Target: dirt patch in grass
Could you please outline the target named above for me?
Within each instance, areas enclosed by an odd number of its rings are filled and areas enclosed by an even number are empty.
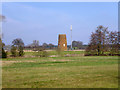
[[[35,60],[33,61],[33,60],[25,60],[25,61],[0,61],[0,63],[2,63],[2,66],[7,66],[13,64],[13,63],[23,63],[23,62],[28,62],[29,63],[29,62],[39,62]],[[54,59],[51,59],[50,61],[53,61],[56,62],[59,61],[59,62],[64,62],[64,61],[74,61],[74,60],[65,60],[65,59],[61,59],[61,60],[54,60]],[[46,60],[41,60],[41,61],[46,61]],[[47,61],[48,61],[48,60]]]
[[[0,61],[1,64],[2,62],[2,66],[10,65],[14,63],[27,62],[36,62],[34,61],[29,60],[27,61]]]
[[[68,60],[62,59],[60,60],[50,60],[53,61],[62,61],[60,62],[67,61],[75,61],[73,60]]]

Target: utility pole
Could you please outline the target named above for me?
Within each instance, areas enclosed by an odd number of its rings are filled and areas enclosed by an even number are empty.
[[[72,24],[70,28],[71,32],[71,51],[72,49]]]

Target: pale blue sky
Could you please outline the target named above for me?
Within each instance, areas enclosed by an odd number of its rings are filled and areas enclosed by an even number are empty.
[[[6,16],[6,22],[3,22],[3,26],[2,29],[4,37],[3,38],[3,43],[4,41],[6,45],[11,44],[12,40],[16,38],[22,38],[25,44],[26,45],[32,43],[33,40],[39,40],[40,44],[40,45],[45,42],[48,43],[52,43],[56,45],[57,45],[58,41],[58,34],[66,34],[67,36],[67,41],[69,45],[71,40],[70,35],[70,26],[72,23],[73,29],[73,40],[81,41],[85,44],[88,44],[90,39],[91,32],[94,32],[96,28],[98,25],[102,25],[109,28],[108,29],[108,30],[113,31],[118,30],[118,3],[116,2],[55,2],[39,2],[33,3],[27,2],[19,3],[21,2],[18,3],[3,3],[2,6],[2,14]]]

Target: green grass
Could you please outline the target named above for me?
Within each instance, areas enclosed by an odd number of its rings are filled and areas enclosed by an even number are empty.
[[[60,53],[64,54],[62,55],[71,54],[84,54],[84,51],[65,51]],[[56,51],[48,51],[48,55],[57,55],[59,53]],[[36,53],[34,52],[25,52],[25,55],[34,55]]]
[[[37,57],[31,58],[13,58],[3,59],[2,78],[2,87],[5,88],[117,88],[118,86],[118,57],[116,56],[83,56],[79,57],[51,57],[41,58]],[[75,52],[76,53],[83,53],[81,52]],[[65,53],[68,53],[67,50]],[[73,53],[73,52],[69,52],[69,53]]]

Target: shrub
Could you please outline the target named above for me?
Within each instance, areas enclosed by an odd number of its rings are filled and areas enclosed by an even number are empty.
[[[60,57],[65,56],[63,52],[65,51],[63,51],[58,48],[56,51],[59,57],[60,56],[62,56]]]
[[[24,54],[23,47],[21,46],[19,46],[19,51],[18,49],[19,53],[19,56],[23,56]]]
[[[16,40],[15,38],[12,42],[13,45],[11,50],[12,56],[23,56],[24,55],[23,46],[24,48],[24,43],[22,39],[18,38]]]
[[[45,51],[37,51],[36,53],[35,51],[35,56],[42,57],[48,57],[48,53]]]
[[[12,56],[14,57],[18,56],[17,49],[15,46],[12,46],[11,51]]]
[[[6,53],[2,47],[2,58],[7,58],[7,51]]]

